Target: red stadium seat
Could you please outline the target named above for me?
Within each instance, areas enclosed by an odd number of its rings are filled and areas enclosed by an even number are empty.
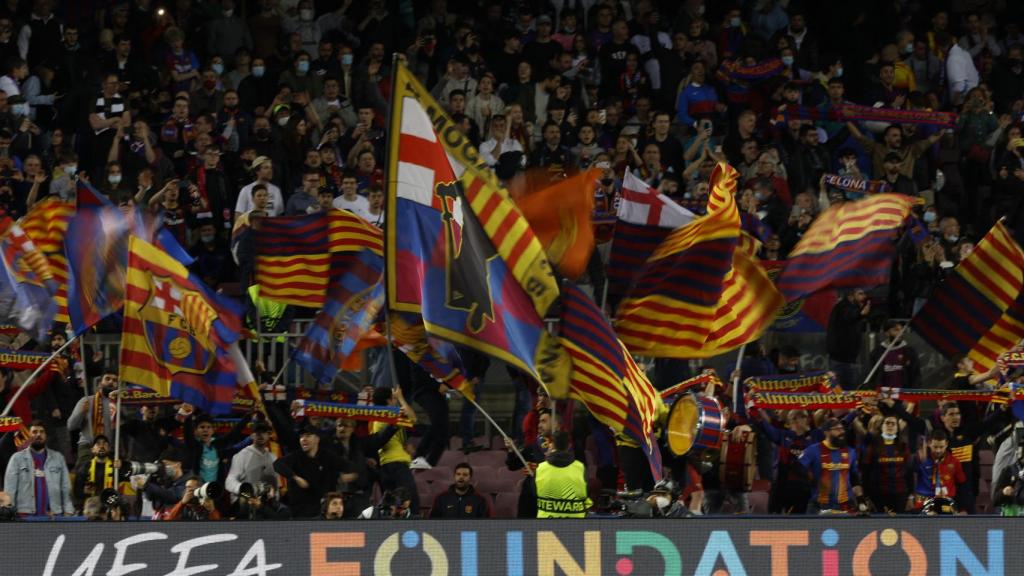
[[[518,501],[519,495],[516,491],[515,493],[500,493],[494,498],[494,518],[516,518],[518,511]]]
[[[468,460],[471,466],[475,468],[479,466],[497,469],[505,466],[507,454],[506,451],[490,450],[474,452],[468,455]]]
[[[767,492],[759,491],[748,493],[748,498],[751,508],[752,514],[768,514],[768,505],[769,495]]]

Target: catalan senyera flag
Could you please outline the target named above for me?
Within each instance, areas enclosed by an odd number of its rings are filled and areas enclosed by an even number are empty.
[[[292,354],[292,359],[322,383],[332,382],[338,372],[342,370],[345,360],[356,351],[359,343],[370,331],[384,305],[383,258],[368,249],[362,251],[344,272],[335,279],[330,289],[323,309],[316,314],[314,321]]]
[[[990,369],[995,363],[999,355],[1015,347],[1024,337],[1024,251],[1015,241],[1001,220],[986,235],[968,256],[957,265],[914,317],[910,327],[945,356],[968,355],[983,372]]]
[[[56,312],[56,303],[53,297],[56,292],[57,284],[47,260],[21,228],[9,218],[4,218],[0,225],[2,232],[0,239],[0,309],[0,320],[13,323],[38,341],[45,341],[48,332],[52,326]]]
[[[519,198],[517,205],[546,251],[548,258],[563,276],[575,280],[585,272],[595,243],[591,218],[594,202],[594,189],[600,173],[598,169],[591,169]]]
[[[581,401],[596,418],[616,433],[637,444],[647,454],[654,478],[661,479],[661,460],[655,434],[655,429],[660,410],[664,409],[660,396],[619,339],[598,307],[582,290],[569,282],[562,285],[562,321],[560,333],[563,345],[572,359],[572,369],[570,381],[570,396]]]
[[[888,282],[896,247],[895,242],[900,229],[909,216],[915,200],[906,196],[894,194],[879,194],[854,202],[845,202],[828,210],[816,219],[789,255],[786,265],[777,280],[778,288],[788,302],[807,296],[826,287],[841,288],[868,288]]]
[[[123,381],[147,387],[162,395],[177,398],[211,414],[229,413],[236,390],[236,365],[228,349],[237,339],[241,328],[240,309],[236,303],[218,297],[190,273],[180,262],[157,247],[132,235],[129,242],[120,366],[120,376]]]
[[[773,284],[756,260],[741,245],[740,219],[734,196],[739,174],[730,166],[723,163],[717,166],[711,177],[712,184],[708,204],[708,214],[671,233],[651,255],[632,288],[618,307],[615,327],[620,339],[634,353],[651,357],[702,358],[723,353],[757,338],[770,325],[783,301]]]
[[[619,295],[626,293],[649,257],[671,231],[689,224],[696,217],[694,213],[678,205],[665,195],[661,194],[627,170],[624,176],[607,270],[609,293]]]
[[[379,256],[383,253],[382,234],[379,229],[349,211],[332,210],[303,216],[262,218],[250,223],[256,249],[256,280],[260,287],[261,297],[293,305],[317,308],[323,307],[332,275],[337,271],[343,271],[361,250],[369,250]]]
[[[779,311],[777,316],[769,330],[773,332],[814,333],[824,333],[827,328],[829,316],[839,297],[837,291],[826,287],[806,297],[786,303]],[[759,262],[773,282],[785,266],[785,261],[769,261],[763,260]]]
[[[557,341],[546,329],[543,319],[558,296],[558,286],[545,252],[529,225],[492,173],[482,166],[480,156],[440,106],[406,68],[400,64],[395,67],[389,150],[386,233],[386,263],[387,299],[389,310],[419,314],[428,335],[480,351],[513,365],[543,383],[554,398],[567,394],[568,360]]]
[[[58,196],[48,196],[31,207],[20,222],[22,228],[38,249],[47,258],[52,273],[57,284],[57,290],[54,297],[57,305],[55,321],[66,324],[69,320],[67,311],[68,265],[64,250],[64,239],[70,220],[76,212],[74,203],[61,200]]]

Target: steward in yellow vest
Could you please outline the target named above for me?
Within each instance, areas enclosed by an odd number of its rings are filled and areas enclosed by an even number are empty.
[[[588,496],[584,465],[575,459],[569,449],[569,437],[567,433],[560,431],[553,434],[554,451],[549,454],[546,461],[540,464],[536,470],[537,518],[584,518],[592,503]]]

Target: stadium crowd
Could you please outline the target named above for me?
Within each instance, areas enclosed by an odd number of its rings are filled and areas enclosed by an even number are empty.
[[[1024,232],[1024,3],[998,1],[854,2],[655,0],[229,0],[11,1],[0,5],[0,209],[15,219],[48,194],[73,199],[77,180],[86,180],[120,206],[151,211],[196,259],[191,269],[212,287],[241,297],[253,279],[253,247],[232,242],[232,229],[256,216],[298,215],[333,209],[349,210],[382,227],[384,220],[384,157],[392,65],[400,58],[428,87],[502,181],[536,188],[590,167],[602,171],[594,189],[596,211],[614,214],[627,171],[697,215],[703,212],[715,159],[723,155],[743,176],[737,195],[745,229],[763,241],[762,259],[782,261],[826,207],[875,193],[895,192],[923,199],[915,210],[929,233],[924,243],[901,242],[890,285],[842,293],[826,330],[829,362],[841,385],[855,389],[876,359],[885,355],[872,385],[921,387],[919,356],[910,344],[883,345],[903,336],[901,322],[919,309],[942,279],[1002,215],[1011,229]],[[665,458],[666,481],[655,483],[640,449],[612,435],[570,400],[550,404],[536,385],[514,374],[516,404],[509,429],[526,465],[506,443],[477,440],[472,411],[464,408],[456,435],[449,432],[448,392],[397,352],[397,389],[377,373],[352,402],[398,406],[414,421],[417,405],[431,422],[413,427],[298,416],[290,397],[268,390],[268,421],[247,415],[227,430],[187,405],[114,408],[117,360],[83,349],[85,372],[98,381],[88,389],[66,354],[22,397],[14,413],[32,414],[27,447],[16,446],[11,432],[0,446],[0,517],[71,516],[116,520],[141,514],[159,519],[578,516],[593,503],[601,511],[633,510],[632,500],[647,502],[654,516],[736,513],[918,512],[937,496],[969,514],[1024,502],[1013,414],[1004,406],[949,401],[931,409],[887,398],[850,411],[733,411],[730,389],[707,389],[722,399],[725,437],[753,447],[735,462],[715,452]],[[740,370],[743,377],[801,372],[801,351],[790,346],[769,350],[752,345]],[[908,118],[955,112],[957,121],[885,123],[840,115],[846,104],[901,111]],[[927,387],[972,389],[992,384],[1000,369],[979,375],[961,358],[953,381],[927,383]],[[686,362],[657,362],[653,380],[660,389],[692,375]],[[492,362],[466,350],[466,376],[484,379]],[[571,505],[552,512],[543,495],[564,481]],[[0,370],[0,402],[10,399],[20,376]],[[283,331],[297,310],[264,318],[266,332]],[[598,254],[606,259],[611,225],[597,226]],[[590,284],[600,293],[605,277],[600,260],[588,270]],[[885,334],[876,350],[862,349],[871,330]],[[117,426],[125,436],[121,454],[112,454]],[[55,350],[65,341],[58,331],[44,349]],[[640,490],[611,498],[601,496],[615,490]]]

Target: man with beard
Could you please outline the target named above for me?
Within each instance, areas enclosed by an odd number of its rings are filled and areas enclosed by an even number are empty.
[[[886,159],[889,154],[895,154],[898,158],[899,173],[909,178],[913,178],[915,162],[933,145],[945,135],[946,130],[939,130],[927,138],[904,145],[902,127],[896,123],[885,128],[883,135],[883,142],[879,143],[862,133],[858,127],[852,122],[847,122],[847,126],[854,138],[863,145],[864,150],[872,157],[872,173],[876,178],[880,178],[886,173],[885,166]]]
[[[922,446],[914,458],[913,467],[916,478],[913,495],[908,498],[907,509],[920,510],[928,499],[939,497],[954,499],[968,484],[968,479],[958,459],[948,450],[949,444],[947,431],[940,429],[935,429],[929,434],[927,444]]]
[[[273,469],[273,464],[277,457],[270,451],[271,428],[266,422],[258,422],[253,425],[250,437],[253,442],[232,457],[230,469],[225,480],[225,489],[232,494],[240,494],[241,487],[247,483],[253,486],[263,483],[277,487],[277,476]]]
[[[320,512],[320,501],[326,494],[337,486],[340,476],[340,470],[343,463],[336,453],[320,446],[319,430],[307,424],[299,433],[299,442],[301,450],[290,453],[274,462],[274,470],[288,480],[289,490],[289,505],[295,518],[315,518]]]
[[[94,395],[82,398],[75,406],[68,420],[67,428],[71,432],[80,432],[78,443],[78,459],[84,459],[90,458],[93,440],[101,434],[112,438],[115,432],[116,404],[108,395],[116,388],[119,378],[115,369],[107,369],[103,374],[99,381],[98,390]]]
[[[434,502],[429,515],[430,518],[491,518],[491,510],[489,500],[484,496],[477,492],[472,483],[473,471],[471,466],[467,462],[455,465],[453,483],[448,490],[438,495]]]
[[[94,440],[91,450],[92,454],[90,458],[79,460],[76,466],[76,474],[73,486],[73,495],[76,501],[83,502],[90,496],[97,496],[106,489],[116,489],[118,482],[118,473],[119,461],[111,460],[109,439],[103,435],[97,435]]]
[[[807,513],[852,513],[859,507],[854,503],[863,496],[857,465],[857,451],[846,444],[846,430],[841,421],[835,418],[828,418],[822,427],[825,434],[825,440],[810,446],[803,452],[798,461],[810,474],[812,478],[811,493],[807,509]],[[867,509],[861,503],[862,511]]]
[[[63,456],[59,452],[46,448],[47,432],[43,423],[34,423],[29,427],[30,445],[14,454],[9,461],[6,469],[3,489],[9,494],[15,505],[18,516],[74,516],[74,506],[71,499],[72,489],[68,469]]]
[[[769,513],[801,514],[805,512],[811,491],[806,471],[799,465],[798,460],[809,446],[823,440],[822,430],[811,429],[809,425],[810,417],[805,410],[791,410],[785,414],[786,427],[775,426],[765,411],[759,411],[758,416],[752,415],[751,422],[759,437],[766,437],[778,447],[773,468],[775,472],[769,497]]]

